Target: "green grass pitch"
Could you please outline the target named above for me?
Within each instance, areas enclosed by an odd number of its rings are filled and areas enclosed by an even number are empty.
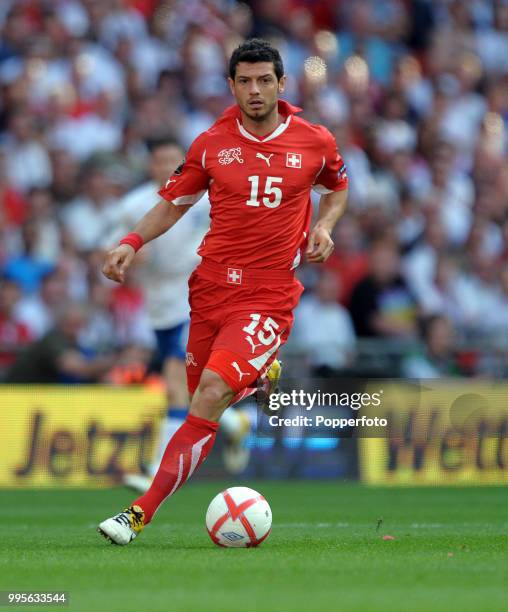
[[[111,546],[94,531],[98,521],[120,510],[133,496],[125,489],[80,491],[46,490],[0,491],[3,513],[0,530],[0,590],[65,590],[70,592],[69,610],[229,611],[274,610],[367,611],[507,610],[508,594],[508,488],[372,488],[337,483],[279,482],[254,482],[250,485],[264,493],[272,507],[274,519],[271,537],[259,549],[224,549],[215,547],[204,530],[204,514],[211,498],[230,483],[190,483],[162,508],[151,526],[129,547]],[[383,535],[392,535],[395,540],[383,540]]]

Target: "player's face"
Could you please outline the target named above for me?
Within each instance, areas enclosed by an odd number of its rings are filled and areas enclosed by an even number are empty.
[[[272,62],[258,62],[254,63],[240,62],[236,67],[235,80],[229,79],[231,91],[244,114],[254,121],[262,123],[277,107],[278,95],[284,91],[285,75],[278,82]]]
[[[184,152],[180,147],[172,145],[156,146],[151,155],[149,165],[149,173],[153,180],[159,185],[163,185],[172,174],[177,167],[182,163],[184,156]]]

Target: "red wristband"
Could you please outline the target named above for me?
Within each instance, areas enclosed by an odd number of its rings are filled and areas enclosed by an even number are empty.
[[[142,247],[144,243],[143,238],[139,234],[135,232],[131,232],[124,237],[120,240],[119,244],[127,244],[131,246],[136,252]]]

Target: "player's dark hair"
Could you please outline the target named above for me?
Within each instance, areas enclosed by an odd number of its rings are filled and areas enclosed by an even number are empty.
[[[284,74],[284,69],[282,59],[278,50],[270,45],[267,41],[257,38],[253,38],[246,41],[234,50],[231,56],[229,64],[229,75],[234,81],[238,63],[243,62],[251,63],[266,62],[273,62],[274,70],[278,81]]]
[[[149,139],[146,141],[146,145],[150,153],[153,153],[157,149],[162,147],[166,147],[173,146],[178,148],[184,150],[183,146],[176,138],[171,136]]]

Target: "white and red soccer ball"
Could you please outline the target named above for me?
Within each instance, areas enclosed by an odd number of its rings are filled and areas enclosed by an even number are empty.
[[[259,545],[269,536],[272,522],[272,513],[269,504],[261,494],[247,487],[231,487],[220,493],[211,501],[206,514],[206,526],[209,534],[214,543],[223,547],[254,547]]]

